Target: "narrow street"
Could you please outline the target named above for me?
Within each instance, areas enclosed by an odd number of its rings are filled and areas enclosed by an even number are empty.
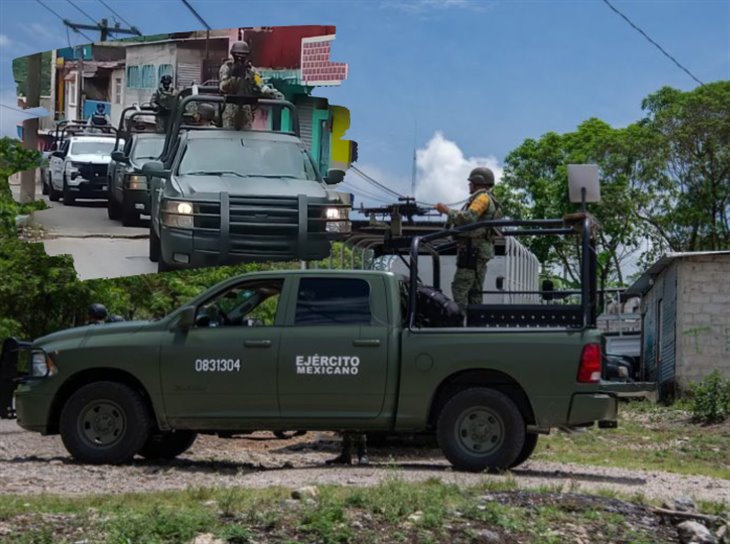
[[[50,255],[70,254],[73,258],[76,270],[81,280],[129,276],[157,272],[157,265],[148,260],[148,226],[136,227],[123,227],[120,222],[108,219],[105,200],[79,200],[72,206],[66,206],[62,202],[50,202],[47,196],[41,196],[41,187],[39,183],[36,189],[38,198],[42,198],[48,205],[50,209],[34,212],[30,224],[41,228],[44,234],[43,242],[46,253]],[[14,183],[16,175],[11,180],[11,189],[16,200],[19,194],[19,185]]]

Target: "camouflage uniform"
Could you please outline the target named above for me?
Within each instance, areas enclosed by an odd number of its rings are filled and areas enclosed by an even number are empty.
[[[156,106],[158,110],[158,114],[156,117],[156,128],[158,132],[166,132],[168,124],[170,120],[176,104],[177,90],[170,86],[167,90],[162,84],[161,84],[152,96],[151,103]]]
[[[369,465],[369,460],[367,454],[366,434],[360,433],[344,432],[342,440],[342,450],[339,456],[335,458],[326,461],[326,464],[351,464],[352,460],[352,449],[354,445],[357,449],[358,464],[363,465]]]
[[[219,73],[219,88],[223,94],[231,96],[263,96],[271,98],[281,98],[281,93],[264,83],[261,77],[250,62],[243,64],[235,62],[233,58],[229,58],[221,67]],[[253,122],[253,114],[249,105],[226,104],[221,117],[223,128],[233,128],[237,130],[250,129]]]
[[[451,287],[453,299],[464,312],[468,304],[482,304],[482,293],[488,262],[494,255],[494,246],[492,238],[492,229],[483,228],[456,235],[457,249],[457,269]],[[492,194],[485,188],[479,188],[472,194],[467,202],[460,211],[452,210],[448,211],[449,222],[457,226],[493,219],[497,213],[498,205]]]

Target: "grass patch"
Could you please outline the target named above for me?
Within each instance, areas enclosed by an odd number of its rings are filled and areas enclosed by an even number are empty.
[[[23,497],[4,497],[0,525],[0,542],[31,544],[86,542],[109,544],[143,543],[148,544],[188,543],[198,534],[208,533],[229,544],[257,542],[319,542],[327,544],[398,542],[449,542],[453,544],[479,541],[487,531],[505,543],[528,542],[559,543],[590,535],[592,542],[630,541],[649,542],[653,536],[650,530],[628,519],[649,516],[643,509],[628,516],[602,509],[600,497],[586,501],[582,496],[550,492],[537,493],[514,489],[512,481],[462,488],[433,480],[421,483],[409,483],[394,478],[370,488],[318,486],[318,497],[296,501],[290,499],[290,490],[284,488],[262,489],[216,489],[192,488],[185,491],[100,497],[62,498],[51,496]],[[707,510],[715,505],[704,505]]]
[[[568,462],[635,469],[660,470],[682,474],[703,475],[715,478],[730,479],[730,458],[727,454],[730,449],[730,422],[713,425],[703,425],[691,422],[691,415],[682,406],[669,407],[643,402],[633,402],[619,406],[619,428],[610,430],[593,428],[579,433],[553,433],[549,436],[540,438],[533,458],[547,461]]]

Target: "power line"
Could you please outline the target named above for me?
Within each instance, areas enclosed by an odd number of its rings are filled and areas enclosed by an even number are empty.
[[[211,30],[211,28],[208,24],[202,17],[192,6],[188,1],[189,0],[181,0],[182,2],[205,27],[207,30]]]
[[[610,3],[609,0],[602,0],[607,6],[621,17],[632,27],[647,39],[652,44],[656,47],[677,66],[686,73],[700,85],[704,85],[704,83],[695,76],[657,43],[652,39],[640,28],[635,24],[625,15]]]
[[[136,27],[135,27],[125,19],[117,12],[103,0],[98,0],[101,4],[109,10],[120,20],[131,28],[138,28]]]
[[[69,25],[69,21],[60,15],[55,11],[49,7],[43,2],[40,0],[36,0],[36,2],[46,9],[64,23],[68,29]],[[75,28],[72,29],[76,32],[86,38],[90,43],[94,43],[94,40],[79,30]]]
[[[66,0],[69,4],[75,8],[89,19],[91,22],[96,24],[96,20],[92,17],[85,11],[82,9],[71,0]]]
[[[38,115],[31,113],[21,109],[8,106],[4,104],[0,104],[0,108],[1,107],[14,111],[33,117],[38,117]]]
[[[361,177],[368,182],[394,196],[398,198],[406,198],[405,196],[391,189],[390,188],[374,179],[367,174],[362,171],[356,166],[352,165],[351,169]]]

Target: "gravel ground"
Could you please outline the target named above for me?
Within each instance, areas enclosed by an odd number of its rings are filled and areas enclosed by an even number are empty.
[[[58,436],[45,437],[22,430],[15,422],[2,420],[0,424],[0,494],[30,494],[49,493],[65,495],[103,494],[180,489],[199,486],[214,487],[236,486],[253,487],[279,486],[296,487],[312,484],[373,485],[387,478],[415,481],[437,478],[447,483],[467,486],[513,478],[520,488],[548,486],[553,490],[593,492],[603,488],[631,495],[640,494],[648,499],[669,500],[684,495],[700,500],[708,500],[730,504],[730,481],[699,476],[685,476],[664,472],[642,471],[538,461],[528,461],[508,476],[454,472],[438,450],[414,447],[370,448],[371,467],[326,467],[323,462],[338,452],[338,439],[330,433],[313,433],[287,440],[276,439],[269,433],[263,432],[227,439],[201,435],[191,449],[170,464],[158,464],[139,459],[127,466],[95,466],[78,464],[71,459]]]

